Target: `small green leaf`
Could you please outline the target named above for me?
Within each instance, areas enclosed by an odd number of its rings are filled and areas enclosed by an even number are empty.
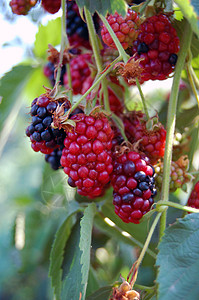
[[[199,214],[189,214],[184,219],[180,219],[174,224],[167,228],[160,244],[159,245],[159,253],[157,259],[157,266],[159,266],[159,273],[157,279],[159,286],[159,295],[158,299],[165,300],[173,300],[198,299],[199,289],[198,281],[199,259]]]
[[[61,40],[61,18],[57,18],[57,19],[49,21],[47,24],[48,25],[40,25],[38,33],[36,35],[36,39],[34,45],[34,52],[37,57],[46,58],[47,56],[48,44],[51,44],[52,46],[56,46],[60,44]]]
[[[108,300],[109,297],[112,290],[112,286],[105,286],[101,288],[96,291],[91,295],[86,298],[86,300]]]
[[[197,35],[199,38],[199,22],[197,17],[198,9],[198,4],[196,4],[196,1],[191,1],[191,5],[189,0],[175,0],[175,2],[179,7],[181,10],[183,14],[190,24],[192,29]],[[192,6],[193,2],[195,5],[196,6]]]
[[[126,14],[127,10],[127,5],[125,1],[123,0],[100,0],[96,1],[90,0],[78,0],[76,1],[79,7],[82,8],[85,6],[86,6],[89,11],[93,14],[96,11],[104,16],[106,16],[107,12],[111,13],[109,14],[113,14],[117,11],[120,14],[124,16]]]
[[[62,269],[62,265],[64,257],[64,249],[67,241],[71,232],[71,230],[74,225],[74,221],[73,216],[75,212],[74,212],[68,216],[59,229],[56,234],[54,242],[52,248],[50,256],[50,264],[49,275],[51,278],[52,286],[54,289],[54,293],[56,296],[56,300],[60,299],[61,287],[62,274],[63,270]]]
[[[92,203],[88,205],[88,206],[85,210],[84,215],[80,223],[81,227],[80,238],[80,242],[79,246],[82,253],[81,258],[81,262],[82,282],[81,282],[84,288],[83,287],[82,299],[80,300],[84,300],[85,298],[87,284],[89,271],[90,263],[90,256],[91,238],[93,223],[94,216],[96,212],[96,207],[95,203]]]

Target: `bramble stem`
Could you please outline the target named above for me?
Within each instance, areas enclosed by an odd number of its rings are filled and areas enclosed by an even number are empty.
[[[93,22],[92,17],[89,11],[85,6],[84,9],[87,25],[89,33],[90,40],[92,47],[96,63],[98,72],[98,74],[103,71],[102,59],[101,61],[100,51],[97,39],[97,36]],[[109,103],[107,86],[107,82],[106,78],[104,78],[101,80],[101,84],[103,93],[104,106],[106,111],[109,112],[110,112],[110,107]]]
[[[186,65],[186,69],[188,78],[192,89],[194,95],[198,104],[198,108],[199,106],[199,100],[195,84],[193,79],[191,70],[190,61],[188,61]]]
[[[122,57],[120,56],[114,60],[110,65],[108,69],[107,67],[104,71],[102,71],[100,76],[98,78],[93,84],[82,96],[71,108],[70,112],[71,112],[76,108],[77,108],[79,104],[80,104],[82,100],[86,98],[86,97],[100,82],[105,76],[109,73],[116,63],[122,60]]]
[[[142,261],[150,243],[152,236],[159,220],[161,216],[161,212],[157,214],[153,222],[151,227],[144,245],[138,259],[134,265],[132,267],[127,278],[127,281],[133,271],[133,274],[130,283],[132,286],[133,287],[137,277],[139,267]]]
[[[106,19],[103,15],[99,14],[100,17],[106,27],[114,42],[119,52],[120,56],[122,56],[124,63],[127,63],[128,59],[129,61],[129,56],[125,51],[123,47],[115,34],[113,30]]]
[[[156,207],[157,211],[159,211],[159,207],[167,205],[165,206],[167,206],[182,210],[187,212],[194,213],[199,213],[199,209],[197,209],[184,205],[184,206],[180,204],[173,202],[169,201],[165,201],[161,200],[156,203]]]
[[[66,2],[65,0],[61,0],[62,15],[61,18],[61,44],[60,51],[59,62],[57,70],[55,86],[58,83],[60,79],[61,71],[63,63],[63,57],[64,51],[66,47],[69,48],[69,41],[66,32]],[[66,64],[68,80],[69,92],[69,97],[72,103],[72,95],[73,97],[72,90],[72,81],[69,63]]]
[[[185,19],[184,33],[182,38],[181,47],[176,65],[175,72],[171,92],[168,106],[167,119],[167,130],[165,150],[164,160],[163,175],[163,182],[161,196],[162,201],[169,201],[169,190],[170,172],[170,168],[172,156],[172,150],[174,135],[175,126],[176,118],[176,111],[178,96],[181,73],[184,66],[185,60],[189,49],[192,36],[192,32],[191,28],[189,24]],[[166,206],[161,216],[160,225],[160,240],[164,233],[166,226]]]
[[[139,91],[143,106],[145,114],[146,114],[147,120],[149,120],[149,115],[146,103],[146,100],[142,91],[141,86],[138,79],[137,78],[136,76],[136,84]]]

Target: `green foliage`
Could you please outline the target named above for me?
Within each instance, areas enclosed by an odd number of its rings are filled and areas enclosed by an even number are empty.
[[[54,288],[54,295],[55,293],[57,299],[60,299],[61,290],[62,272],[62,265],[64,257],[64,249],[67,241],[71,233],[72,229],[74,225],[74,218],[73,216],[76,211],[68,215],[68,216],[57,232],[55,238],[52,248],[50,258],[50,262],[49,276],[51,277],[52,285]]]
[[[108,12],[112,14],[116,13],[114,12],[116,11],[124,16],[126,14],[127,8],[126,2],[123,0],[100,0],[96,1],[88,0],[78,0],[76,1],[79,7],[82,8],[85,6],[87,7],[89,11],[93,14],[96,11],[101,14],[105,16],[107,13]]]
[[[82,296],[82,300],[84,300],[85,299],[88,276],[90,264],[90,257],[91,237],[94,216],[96,212],[96,207],[95,203],[93,203],[88,205],[84,212],[84,215],[80,223],[81,228],[80,235],[81,235],[80,242],[79,246],[81,251],[82,251],[81,260],[80,262],[82,266],[81,270],[82,276],[82,280],[81,282],[84,287],[83,289]]]
[[[4,123],[6,119],[7,119],[13,108],[13,106],[15,106],[15,110],[12,115],[11,118],[13,118],[17,111],[18,114],[18,109],[16,108],[21,106],[23,102],[23,98],[21,98],[21,96],[22,92],[26,85],[27,81],[33,70],[32,66],[28,65],[20,65],[19,66],[15,66],[12,70],[5,74],[0,80],[0,100],[1,98],[0,107],[0,130],[1,130]]]
[[[107,300],[112,290],[112,286],[105,286],[95,291],[93,294],[86,298],[86,300],[103,300],[101,299]]]
[[[58,18],[57,19],[49,21],[47,24],[48,25],[40,25],[38,32],[36,35],[36,37],[34,45],[34,53],[36,57],[41,58],[46,58],[47,56],[48,44],[51,44],[52,46],[56,46],[60,44],[61,40],[61,20],[62,19]]]
[[[175,2],[180,8],[183,14],[187,19],[190,24],[192,29],[197,35],[199,38],[199,22],[197,18],[198,9],[198,5],[195,1],[191,1],[191,5],[192,4],[195,6],[190,5],[190,1],[188,0],[182,0],[184,1],[179,0],[175,0]]]
[[[199,214],[191,214],[182,219],[177,220],[177,222],[165,230],[165,234],[158,248],[159,252],[157,259],[157,266],[159,266],[159,273],[157,279],[159,286],[159,299],[164,300],[170,300],[197,299],[199,291],[198,280],[199,258],[199,253],[198,249],[199,241]]]

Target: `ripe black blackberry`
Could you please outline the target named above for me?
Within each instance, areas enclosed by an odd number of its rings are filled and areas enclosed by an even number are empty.
[[[63,105],[65,112],[70,108],[70,104],[67,99],[63,99],[59,101],[56,101],[52,98],[47,93],[41,95],[33,100],[31,107],[30,113],[32,117],[32,121],[30,125],[26,128],[26,135],[29,136],[32,143],[31,145],[34,151],[37,152],[39,151],[45,154],[50,154],[54,149],[59,148],[59,146],[63,144],[66,134],[64,130],[56,128],[52,128],[51,125],[53,121],[53,117],[54,113],[58,106]]]
[[[50,164],[50,165],[53,170],[57,170],[62,167],[61,166],[60,161],[62,153],[62,148],[63,150],[64,145],[59,148],[55,149],[52,153],[48,154],[45,155],[45,161]]]
[[[82,46],[86,48],[90,48],[89,38],[87,25],[82,19],[79,13],[79,9],[75,1],[73,0],[71,1],[67,1],[67,16],[66,20],[67,26],[66,25],[67,33],[71,45],[76,47],[80,47]],[[98,30],[99,29],[98,18],[96,14],[95,14],[93,18],[96,30]]]
[[[55,68],[54,64],[52,62],[48,62],[44,67],[43,71],[45,76],[48,78],[52,86],[56,85],[55,84],[55,75],[54,77]],[[64,83],[63,79],[66,72],[66,66],[64,65],[61,70],[60,81],[60,85],[63,85]]]

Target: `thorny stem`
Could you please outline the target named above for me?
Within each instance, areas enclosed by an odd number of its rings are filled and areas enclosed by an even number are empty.
[[[60,53],[59,62],[57,70],[55,86],[59,82],[61,73],[62,65],[63,61],[63,57],[64,51],[66,47],[69,48],[69,41],[66,32],[66,2],[65,0],[61,0],[62,15],[61,18],[61,42]],[[66,64],[67,70],[68,81],[69,89],[69,97],[71,100],[72,102],[72,81],[70,69],[69,63]]]
[[[137,247],[142,248],[143,248],[144,245],[133,237],[128,231],[128,235],[124,235],[124,231],[113,222],[110,220],[113,224],[114,225],[110,225],[110,223],[106,221],[106,219],[104,215],[100,211],[99,216],[102,220],[103,218],[103,220],[107,225],[108,226],[112,227],[115,231],[119,232],[121,235],[125,236],[126,240],[127,239],[136,245]],[[153,251],[148,248],[147,247],[146,251],[152,258],[156,259],[156,255]]]
[[[113,30],[106,19],[103,15],[99,14],[100,17],[106,27],[114,42],[119,52],[120,56],[122,56],[124,63],[127,63],[128,59],[129,61],[129,56],[125,51],[123,47],[115,34]]]
[[[195,84],[193,79],[191,70],[190,61],[188,61],[186,65],[186,69],[188,78],[192,89],[194,95],[197,101],[199,107],[199,100]]]
[[[183,69],[188,50],[189,49],[192,36],[192,31],[189,23],[185,20],[184,32],[177,63],[176,65],[174,77],[169,101],[167,117],[167,130],[165,150],[164,160],[163,173],[163,182],[161,196],[162,201],[169,201],[169,190],[170,172],[170,168],[172,156],[172,150],[174,135],[175,126],[176,118],[176,110],[178,97],[179,87],[182,69]],[[167,206],[163,210],[160,222],[160,240],[164,233],[166,226],[166,214]]]
[[[98,78],[93,84],[82,96],[71,108],[70,112],[72,112],[75,108],[79,107],[78,106],[86,97],[100,82],[110,71],[116,63],[122,60],[122,57],[120,56],[114,60],[110,65],[110,66],[103,71],[102,71],[100,76]]]
[[[132,273],[132,277],[130,281],[131,286],[133,287],[137,277],[139,267],[142,261],[150,243],[151,239],[157,224],[161,216],[161,212],[157,214],[153,222],[151,227],[144,245],[138,259],[134,265],[132,267],[127,278],[127,282],[129,278]]]
[[[173,202],[167,201],[163,201],[161,200],[156,203],[156,207],[157,211],[159,211],[159,207],[164,206],[164,205],[172,207],[178,209],[188,212],[193,213],[199,213],[199,209],[196,209],[188,206],[184,206],[180,204]]]
[[[145,98],[143,93],[138,79],[137,78],[136,76],[136,84],[139,91],[143,106],[145,114],[146,114],[147,120],[149,120],[149,115],[147,107]]]
[[[90,40],[92,47],[96,63],[98,72],[98,74],[103,71],[102,59],[101,61],[100,51],[97,39],[97,37],[91,14],[90,13],[86,7],[84,7],[84,9],[87,25],[89,33]],[[106,78],[103,78],[101,82],[104,100],[104,104],[106,111],[110,112],[110,107],[109,103],[107,86],[107,82]]]

